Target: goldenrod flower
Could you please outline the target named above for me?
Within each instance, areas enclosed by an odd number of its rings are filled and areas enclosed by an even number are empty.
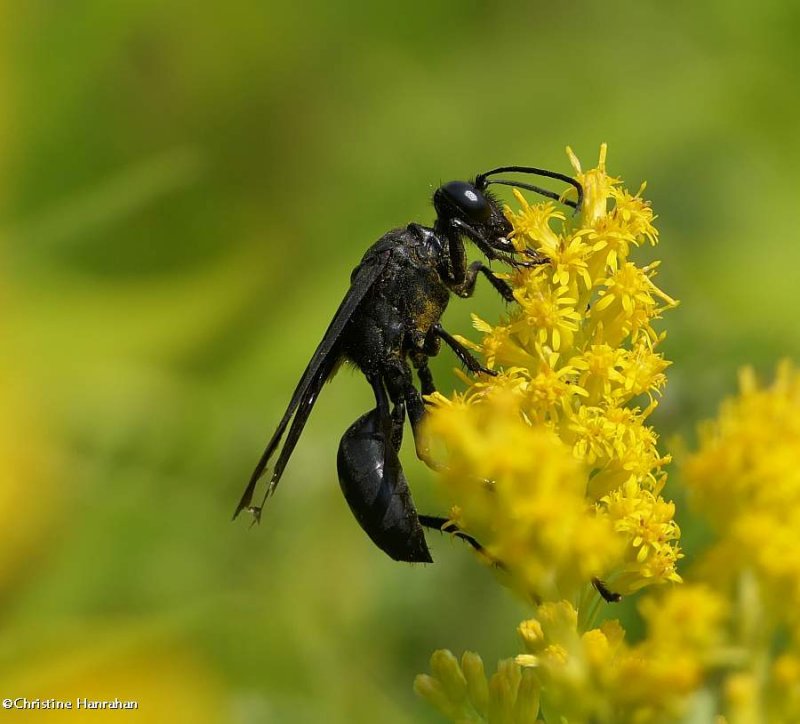
[[[414,683],[415,691],[424,698],[450,720],[464,724],[468,722],[494,724],[536,724],[539,707],[539,685],[533,672],[523,670],[512,660],[500,661],[496,673],[487,681],[482,660],[478,655],[472,652],[464,652],[460,663],[447,649],[434,652],[431,658],[431,675],[423,674],[417,676]]]
[[[576,594],[585,582],[606,573],[623,554],[623,546],[614,534],[613,522],[594,514],[585,496],[586,483],[581,465],[552,431],[528,424],[519,414],[519,395],[502,387],[487,392],[479,404],[474,396],[445,401],[437,397],[437,413],[431,416],[429,431],[434,437],[446,436],[451,461],[446,476],[448,487],[459,508],[458,523],[482,540],[492,559],[501,561],[525,591],[549,598],[558,596],[561,590]]]
[[[694,576],[706,579],[733,602],[729,637],[737,658],[727,663],[721,676],[720,704],[730,724],[800,721],[800,471],[798,455],[800,448],[800,372],[787,361],[780,364],[773,384],[762,387],[749,367],[740,374],[740,395],[723,403],[718,418],[700,427],[700,448],[684,462],[684,475],[694,508],[710,522],[718,538],[695,567]]]
[[[704,425],[700,432],[700,450],[685,461],[684,474],[695,508],[712,522],[720,538],[708,557],[704,571],[714,580],[729,587],[736,585],[743,572],[753,576],[766,614],[780,624],[789,625],[800,640],[800,443],[800,373],[786,361],[778,367],[776,379],[770,387],[760,387],[751,369],[741,372],[741,395],[724,403],[718,420]]]
[[[639,192],[632,196],[605,172],[605,148],[597,168],[584,173],[572,157],[586,196],[580,220],[569,219],[549,203],[530,205],[518,194],[521,210],[508,213],[518,250],[533,248],[552,264],[509,274],[518,304],[497,324],[474,320],[484,339],[474,346],[500,374],[470,382],[464,394],[433,397],[427,430],[449,452],[442,483],[453,504],[453,520],[483,542],[492,561],[501,561],[516,587],[534,596],[534,616],[517,627],[524,652],[504,663],[490,687],[475,654],[466,655],[460,666],[450,653],[437,652],[432,660],[433,677],[418,677],[416,689],[455,722],[585,722],[631,724],[707,721],[729,724],[800,722],[800,374],[788,361],[780,365],[773,385],[761,386],[750,369],[742,371],[740,395],[724,404],[718,419],[701,427],[700,449],[685,461],[684,475],[695,510],[708,519],[718,539],[695,565],[686,585],[663,588],[638,604],[646,634],[632,643],[615,620],[593,627],[599,597],[589,585],[629,594],[655,583],[681,581],[675,566],[681,556],[674,504],[662,497],[670,457],[659,452],[657,435],[647,422],[664,388],[668,363],[657,349],[665,334],[655,329],[658,318],[676,303],[653,283],[657,262],[640,268],[627,257],[632,246],[657,243],[653,214]]]
[[[623,630],[617,621],[606,621],[598,628],[580,633],[578,613],[569,602],[547,603],[538,608],[536,618],[522,623],[517,629],[526,652],[515,658],[519,665],[534,672],[540,691],[541,711],[557,712],[562,721],[588,721],[613,723],[673,721],[688,705],[688,697],[694,692],[713,663],[713,651],[724,639],[723,625],[727,611],[724,601],[707,587],[687,586],[669,590],[665,595],[644,601],[639,608],[648,628],[648,636],[636,646],[625,643]]]
[[[481,342],[464,342],[483,355],[498,376],[469,381],[465,393],[432,397],[426,432],[447,454],[441,481],[452,504],[452,519],[484,544],[489,560],[501,562],[513,585],[536,600],[535,616],[518,627],[525,651],[501,669],[503,715],[489,709],[484,674],[468,676],[468,667],[477,667],[475,654],[466,655],[460,667],[450,652],[436,652],[431,662],[433,675],[417,677],[416,690],[454,722],[509,722],[558,721],[634,722],[660,721],[680,710],[705,671],[724,609],[714,594],[697,588],[663,598],[664,620],[651,621],[653,635],[637,646],[626,645],[622,628],[614,621],[590,628],[600,598],[590,583],[601,578],[614,592],[631,593],[651,584],[681,580],[677,573],[679,529],[674,520],[674,505],[662,497],[669,457],[658,451],[658,437],[647,421],[665,385],[668,362],[657,349],[665,335],[654,328],[663,311],[677,304],[654,284],[657,262],[641,267],[629,260],[630,248],[658,241],[652,211],[639,192],[633,196],[605,171],[605,146],[597,168],[583,172],[575,156],[568,152],[586,194],[579,218],[568,218],[551,203],[530,204],[518,191],[519,211],[507,210],[517,251],[534,250],[549,263],[508,274],[517,304],[496,324],[473,317]],[[662,632],[684,626],[680,647],[671,646]],[[653,608],[644,603],[641,613],[650,621]],[[525,706],[519,703],[525,683]]]
[[[506,209],[517,250],[534,250],[550,263],[508,274],[517,303],[497,325],[474,318],[475,327],[484,335],[480,343],[470,343],[500,375],[471,382],[466,392],[449,400],[436,394],[427,427],[432,438],[448,448],[447,471],[441,478],[453,505],[460,506],[463,524],[533,594],[542,599],[578,598],[580,588],[600,576],[623,594],[651,584],[677,580],[679,529],[672,519],[674,508],[660,497],[668,458],[657,451],[657,436],[646,423],[666,382],[664,371],[669,364],[656,349],[664,337],[653,326],[664,310],[676,304],[653,283],[657,262],[641,268],[627,258],[631,247],[658,241],[651,209],[638,193],[632,196],[605,172],[605,145],[597,168],[584,172],[570,151],[577,178],[586,190],[580,217],[568,218],[550,202],[531,204],[516,190],[519,210]]]
[[[681,556],[675,550],[674,544],[679,536],[679,529],[673,518],[675,510],[673,503],[665,501],[648,490],[640,489],[631,478],[623,487],[608,494],[601,499],[600,515],[614,521],[614,530],[628,539],[627,559],[621,569],[606,581],[616,590],[635,591],[651,583],[666,580],[677,582],[681,580],[675,569],[675,560]]]

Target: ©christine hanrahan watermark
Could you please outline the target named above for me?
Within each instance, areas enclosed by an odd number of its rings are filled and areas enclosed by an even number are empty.
[[[2,708],[8,710],[64,710],[81,711],[104,710],[139,710],[139,702],[135,700],[122,700],[118,698],[103,700],[89,699],[85,697],[76,697],[72,699],[41,698],[13,697],[4,697],[2,701]]]

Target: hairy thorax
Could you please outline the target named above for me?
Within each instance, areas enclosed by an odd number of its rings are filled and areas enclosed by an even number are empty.
[[[344,336],[344,354],[366,372],[387,356],[403,357],[421,345],[432,326],[438,323],[447,306],[450,294],[439,274],[437,263],[438,251],[426,229],[408,227],[391,231],[379,240],[366,254],[389,253],[390,257],[383,272],[350,322]]]

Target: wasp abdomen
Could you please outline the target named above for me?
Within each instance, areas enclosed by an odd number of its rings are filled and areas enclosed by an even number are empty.
[[[340,443],[337,459],[337,468],[341,489],[352,511],[362,528],[376,545],[395,560],[409,562],[432,562],[415,506],[396,452],[387,439],[376,408],[361,417],[348,428]]]

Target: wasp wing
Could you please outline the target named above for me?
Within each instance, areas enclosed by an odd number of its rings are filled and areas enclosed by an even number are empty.
[[[265,496],[265,500],[277,485],[287,463],[305,425],[322,386],[336,367],[340,356],[336,348],[342,333],[350,319],[385,268],[391,254],[388,250],[378,254],[368,255],[355,270],[351,279],[351,285],[305,370],[295,390],[284,414],[251,476],[250,480],[234,513],[234,519],[244,509],[250,507],[255,488],[278,447],[290,421],[291,427],[276,464]]]

